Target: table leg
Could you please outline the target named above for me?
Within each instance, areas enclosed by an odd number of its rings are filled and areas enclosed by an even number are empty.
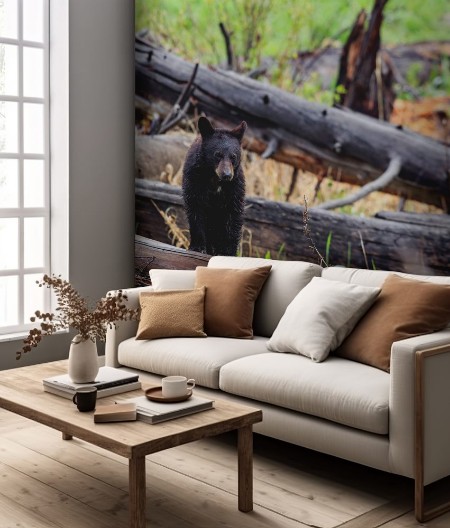
[[[238,507],[240,511],[247,512],[252,511],[253,507],[253,440],[252,425],[238,429]]]
[[[129,459],[129,504],[130,528],[145,528],[146,523],[145,518],[146,489],[145,470],[145,457],[137,457]]]

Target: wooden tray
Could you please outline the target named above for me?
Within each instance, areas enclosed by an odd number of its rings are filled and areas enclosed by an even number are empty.
[[[192,396],[192,389],[188,389],[187,394],[182,396],[176,397],[164,398],[162,395],[162,386],[158,386],[146,390],[145,393],[146,396],[149,400],[164,403],[171,403],[184,401]]]

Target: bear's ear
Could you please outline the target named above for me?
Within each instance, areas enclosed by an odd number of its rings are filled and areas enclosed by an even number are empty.
[[[203,116],[199,118],[198,123],[198,128],[202,138],[206,138],[210,137],[214,134],[215,130],[210,122],[207,118]]]
[[[245,132],[247,128],[247,123],[243,120],[240,125],[229,132],[241,142]]]

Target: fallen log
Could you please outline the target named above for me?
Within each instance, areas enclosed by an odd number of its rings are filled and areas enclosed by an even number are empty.
[[[276,160],[290,163],[295,167],[308,169],[308,165],[334,166],[339,171],[330,175],[352,184],[363,185],[375,179],[385,171],[394,155],[401,159],[401,167],[398,176],[383,190],[448,209],[450,205],[450,188],[448,178],[448,161],[450,157],[450,148],[436,141],[360,114],[309,102],[274,87],[228,71],[214,70],[199,66],[192,98],[195,102],[197,110],[217,119],[220,124],[229,126],[242,119],[248,121],[249,129],[245,147],[263,154],[271,140],[277,142],[278,147],[272,156]],[[192,75],[193,65],[163,49],[137,39],[136,66],[136,91],[140,97],[162,99],[173,104]]]
[[[450,217],[446,215],[426,215],[407,213],[385,213],[385,218],[368,218],[349,216],[318,209],[310,209],[308,213],[311,237],[319,252],[326,257],[328,264],[362,268],[372,268],[421,274],[450,274]],[[306,208],[298,205],[247,197],[245,210],[244,231],[242,247],[244,256],[260,256],[269,255],[274,258],[280,257],[287,260],[303,260],[317,263],[318,257],[304,233],[303,215]],[[157,182],[136,180],[136,234],[170,244],[166,226],[155,206],[164,211],[169,210],[175,215],[178,226],[183,229],[188,229],[180,188]],[[331,242],[327,251],[327,240],[331,235]]]
[[[149,273],[149,269],[176,269],[180,270],[189,269],[194,269],[198,266],[206,266],[210,257],[203,254],[175,247],[171,245],[145,238],[139,235],[135,235],[135,286],[143,286],[151,284]]]
[[[192,138],[182,135],[156,135],[158,136],[137,135],[135,138],[135,175],[137,178],[158,180],[170,183],[183,165],[186,154],[189,147],[192,142]]]

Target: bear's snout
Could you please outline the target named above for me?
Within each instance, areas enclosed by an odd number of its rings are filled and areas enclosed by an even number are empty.
[[[219,180],[224,181],[230,181],[233,179],[234,173],[234,168],[231,162],[226,160],[221,160],[216,169],[216,173],[219,178]]]

